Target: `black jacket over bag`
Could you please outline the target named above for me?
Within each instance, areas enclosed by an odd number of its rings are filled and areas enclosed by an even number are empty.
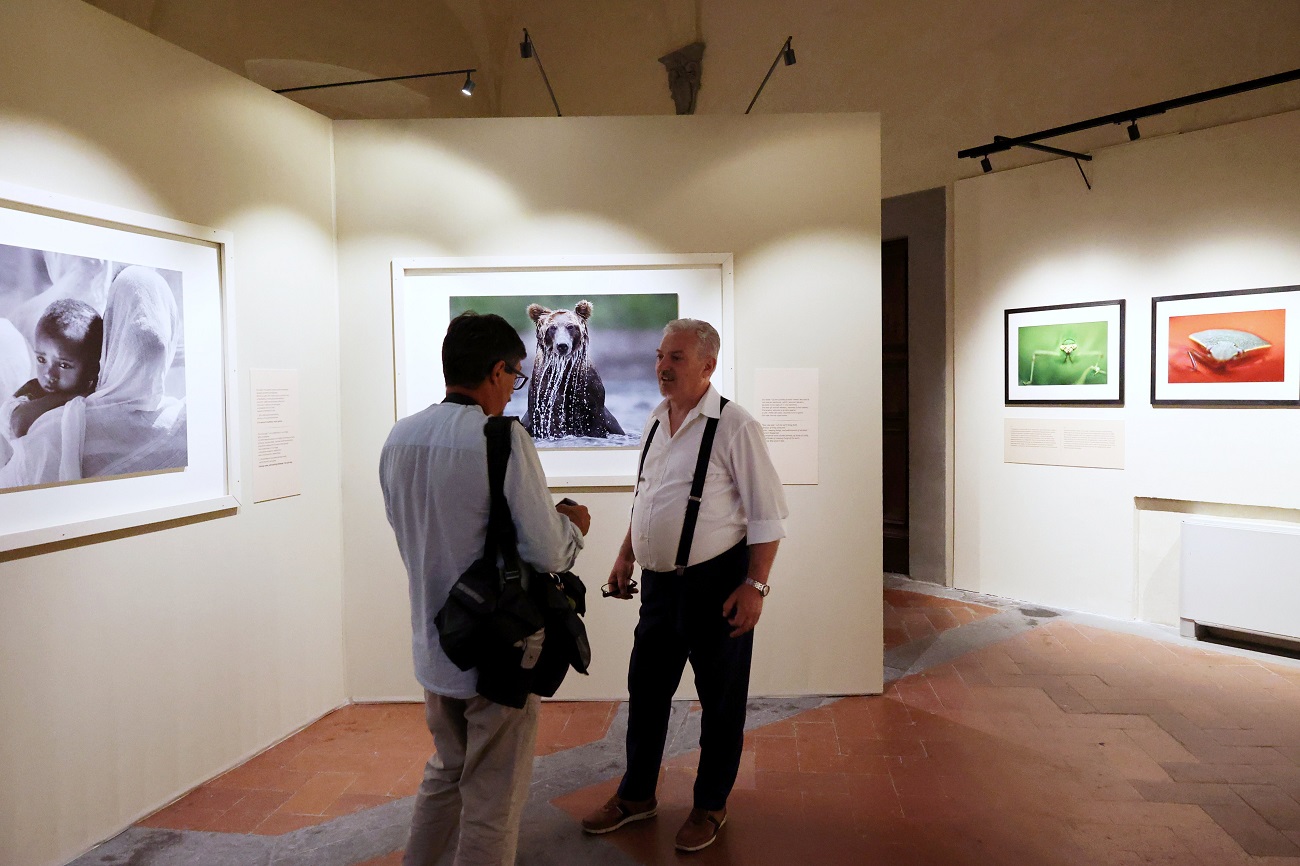
[[[574,573],[538,574],[518,558],[515,529],[504,493],[504,480],[511,449],[511,427],[517,420],[512,417],[490,417],[486,424],[490,509],[484,554],[463,573],[435,618],[441,645],[450,660],[463,670],[478,667],[477,693],[496,703],[521,709],[530,694],[553,696],[571,667],[585,675],[590,661],[590,648],[581,616],[585,614],[585,587]]]

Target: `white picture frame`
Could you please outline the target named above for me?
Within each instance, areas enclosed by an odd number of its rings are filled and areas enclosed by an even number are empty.
[[[445,393],[439,349],[449,323],[451,298],[519,296],[522,302],[532,295],[677,294],[679,316],[706,320],[718,329],[722,344],[713,384],[725,395],[734,395],[735,373],[734,359],[733,256],[729,253],[659,254],[400,258],[392,262],[395,408],[397,420],[441,400]],[[543,448],[538,451],[551,488],[630,487],[635,481],[639,448],[633,446],[612,448]],[[650,352],[644,361],[651,375],[655,358]]]
[[[233,238],[229,232],[7,183],[0,183],[0,245],[136,265],[180,274],[183,314],[184,386],[187,438],[186,466],[177,469],[0,490],[0,553],[8,552],[239,508],[240,489],[233,297],[226,274]]]

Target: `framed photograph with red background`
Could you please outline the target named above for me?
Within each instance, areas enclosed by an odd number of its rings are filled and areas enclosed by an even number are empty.
[[[1206,406],[1227,405],[1300,406],[1300,285],[1159,297],[1152,300],[1152,406]]]

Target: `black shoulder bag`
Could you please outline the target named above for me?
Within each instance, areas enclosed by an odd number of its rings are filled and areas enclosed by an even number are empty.
[[[504,480],[511,449],[511,427],[517,420],[510,417],[492,417],[486,423],[490,507],[484,554],[463,573],[435,618],[442,647],[450,659],[463,670],[478,667],[478,693],[492,701],[517,708],[523,706],[529,693],[552,696],[571,667],[585,674],[590,661],[590,649],[581,615],[585,613],[585,588],[578,577],[568,572],[559,575],[534,573],[518,557],[515,530],[504,492]]]

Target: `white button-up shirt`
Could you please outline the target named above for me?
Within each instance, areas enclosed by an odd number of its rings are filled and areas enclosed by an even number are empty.
[[[783,539],[788,512],[781,482],[770,459],[760,423],[734,401],[720,412],[720,395],[712,386],[688,414],[674,436],[669,434],[669,413],[666,399],[653,411],[643,431],[643,441],[656,421],[660,422],[645,457],[632,512],[631,533],[634,557],[644,570],[673,571],[704,429],[709,417],[720,418],[709,462],[696,529],[687,565],[695,565],[720,555],[745,538],[750,545]]]
[[[391,432],[380,457],[380,478],[387,514],[409,576],[413,653],[416,678],[428,691],[463,700],[476,695],[477,669],[462,672],[443,652],[434,619],[461,574],[484,553],[489,510],[485,426],[486,416],[479,406],[440,402],[397,422]],[[522,426],[514,423],[504,489],[516,532],[519,557],[540,572],[558,572],[570,569],[584,541],[573,522],[555,510],[534,445]]]

